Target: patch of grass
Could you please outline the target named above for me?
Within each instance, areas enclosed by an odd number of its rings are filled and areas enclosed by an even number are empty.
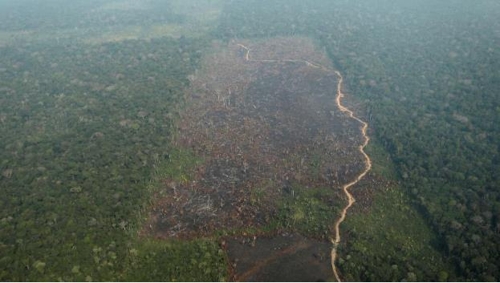
[[[251,190],[250,197],[250,204],[253,205],[257,205],[262,199],[265,196],[266,192],[264,188],[255,188]]]
[[[330,235],[330,227],[339,213],[339,206],[338,200],[334,201],[332,189],[321,188],[305,189],[294,185],[289,195],[284,199],[280,205],[277,219],[279,227],[296,231],[308,236],[323,238],[328,238]]]
[[[323,158],[321,155],[317,154],[313,154],[311,157],[311,160],[309,166],[309,174],[315,178],[316,179],[318,179],[320,177],[321,171],[321,162]]]
[[[195,168],[203,163],[202,159],[194,155],[193,151],[178,148],[174,148],[169,151],[168,160],[162,164],[157,167],[154,178],[158,180],[171,180],[180,183],[188,182],[192,179]]]

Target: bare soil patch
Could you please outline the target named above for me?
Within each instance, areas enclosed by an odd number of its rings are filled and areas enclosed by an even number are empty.
[[[232,239],[227,242],[227,248],[229,257],[231,258],[232,273],[231,281],[251,281],[255,282],[268,281],[291,282],[331,281],[332,277],[329,255],[329,244],[321,241],[309,239],[297,234],[289,234],[285,233],[277,236],[260,238],[246,237],[240,237]]]

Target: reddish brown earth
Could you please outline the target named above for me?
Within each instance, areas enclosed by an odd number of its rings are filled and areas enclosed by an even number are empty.
[[[331,200],[346,199],[340,187],[354,179],[366,167],[358,148],[363,142],[358,123],[339,111],[335,101],[338,79],[335,73],[311,67],[302,62],[254,62],[246,60],[246,51],[233,42],[226,46],[214,46],[215,52],[205,57],[201,70],[190,77],[191,87],[186,94],[186,105],[178,124],[179,133],[173,143],[177,147],[191,150],[204,161],[194,169],[194,178],[186,182],[164,181],[169,194],[157,200],[145,229],[146,233],[158,238],[191,238],[211,235],[222,229],[234,231],[251,227],[258,229],[270,223],[276,215],[279,202],[293,191],[292,186],[304,188],[332,188]],[[328,256],[332,244],[305,238],[294,234],[263,239],[258,238],[253,247],[239,243],[239,238],[226,240],[230,260],[239,260],[234,269],[234,280],[326,280],[332,276]],[[306,60],[329,67],[329,63],[325,55],[315,49],[310,41],[300,38],[279,38],[253,44],[246,43],[255,59],[295,59]]]
[[[227,244],[228,250],[228,255],[231,260],[233,274],[230,281],[280,281],[284,282],[309,281],[331,281],[333,277],[330,265],[329,251],[331,247],[328,243],[316,240],[306,238],[296,234],[283,233],[277,236],[265,238],[239,237],[229,240]]]

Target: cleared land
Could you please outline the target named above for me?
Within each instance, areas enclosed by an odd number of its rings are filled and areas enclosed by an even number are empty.
[[[246,51],[232,41],[228,46],[213,45],[215,52],[205,56],[201,69],[190,77],[191,87],[186,94],[187,104],[178,122],[178,134],[172,143],[184,153],[184,158],[173,156],[171,166],[180,169],[164,180],[164,190],[157,198],[143,232],[158,238],[176,238],[185,239],[225,233],[252,243],[247,249],[265,245],[266,241],[289,243],[291,251],[277,256],[278,250],[266,253],[268,265],[274,262],[283,268],[292,262],[305,265],[320,264],[319,270],[328,270],[323,274],[312,268],[307,269],[311,280],[328,279],[331,274],[328,255],[314,264],[305,256],[296,257],[302,245],[307,250],[321,247],[324,252],[329,253],[329,245],[326,241],[331,236],[334,222],[345,199],[341,186],[354,180],[364,169],[363,157],[358,149],[363,141],[357,121],[349,118],[338,109],[335,102],[338,80],[335,73],[311,67],[303,62],[258,62],[245,60]],[[253,59],[305,60],[329,67],[329,62],[325,55],[317,51],[309,40],[301,38],[277,38],[266,41],[253,43],[244,42],[252,51]],[[234,263],[254,258],[253,253],[247,253],[228,236],[228,254]],[[257,274],[266,272],[264,266],[251,276],[236,266],[234,278],[257,279],[275,278]],[[282,233],[297,232],[310,237],[297,236],[284,237]],[[285,257],[295,257],[287,261]]]

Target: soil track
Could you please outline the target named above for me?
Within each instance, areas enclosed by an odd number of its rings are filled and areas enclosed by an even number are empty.
[[[146,228],[147,232],[159,238],[190,238],[210,235],[222,229],[236,231],[240,229],[265,227],[275,218],[280,201],[294,193],[294,188],[331,188],[331,194],[327,203],[335,203],[346,197],[350,207],[353,200],[347,189],[368,172],[365,161],[367,157],[363,150],[367,143],[366,126],[360,135],[359,124],[364,122],[355,117],[351,111],[340,104],[342,77],[329,69],[327,56],[316,50],[309,40],[301,38],[277,38],[257,43],[231,43],[226,47],[214,45],[214,50],[221,50],[205,57],[201,70],[190,77],[191,87],[186,95],[187,106],[179,121],[179,134],[173,143],[178,147],[190,150],[203,159],[203,163],[194,169],[192,179],[181,182],[166,180],[168,195],[158,199]],[[244,280],[266,280],[265,266],[255,267],[251,270],[242,270],[237,268],[235,277]],[[271,252],[263,262],[281,262],[280,268],[285,268],[287,253]],[[326,244],[300,237],[301,244],[293,244],[291,250],[304,245],[306,251]],[[330,233],[336,234],[332,256],[340,239],[339,226],[345,214],[347,207]],[[243,259],[246,253],[233,254],[231,247],[228,253],[236,258]],[[283,242],[290,240],[278,237],[272,241]],[[329,278],[328,276],[311,273],[313,277]],[[335,276],[339,279],[333,262]],[[249,58],[249,47],[253,58]]]

